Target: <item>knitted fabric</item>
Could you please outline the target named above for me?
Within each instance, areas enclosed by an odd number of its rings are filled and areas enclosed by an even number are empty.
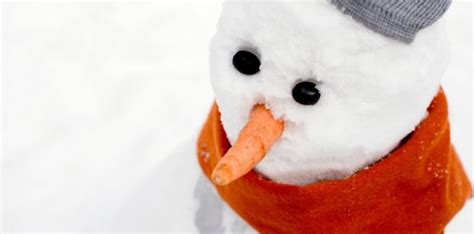
[[[369,28],[388,37],[407,43],[411,43],[415,38],[416,34],[422,29],[431,25],[441,17],[446,11],[450,5],[451,0],[330,0],[335,5],[344,13],[351,16],[357,21]]]

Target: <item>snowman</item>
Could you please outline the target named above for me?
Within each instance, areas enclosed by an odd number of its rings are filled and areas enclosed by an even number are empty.
[[[436,23],[449,6],[449,1],[331,1],[226,3],[211,47],[211,77],[216,97],[216,103],[200,138],[202,158],[201,164],[205,172],[214,183],[222,198],[245,220],[260,232],[344,231],[355,232],[382,230],[427,231],[441,231],[451,217],[462,205],[468,196],[470,187],[450,145],[446,117],[443,111],[445,100],[439,84],[447,63],[446,35],[441,25]],[[403,197],[409,194],[419,196],[425,201],[412,205]],[[441,185],[449,187],[444,190],[433,188]],[[443,201],[440,195],[447,195],[449,202]],[[449,193],[460,193],[449,198]]]
[[[288,1],[229,1],[225,3],[210,50],[210,72],[216,100],[197,142],[197,162],[189,156],[193,150],[180,149],[159,171],[157,177],[175,178],[173,183],[147,184],[143,188],[155,187],[156,192],[142,191],[137,194],[154,194],[147,198],[139,195],[133,200],[181,200],[180,204],[160,204],[143,206],[129,205],[125,213],[149,212],[132,221],[146,231],[153,229],[170,231],[295,233],[306,232],[376,232],[389,231],[430,233],[443,231],[446,225],[470,197],[471,188],[450,141],[446,101],[440,82],[448,62],[449,49],[443,22],[439,20],[450,5],[450,0],[392,1],[309,0],[300,2]],[[183,216],[183,209],[194,214]],[[152,218],[157,221],[143,223]]]

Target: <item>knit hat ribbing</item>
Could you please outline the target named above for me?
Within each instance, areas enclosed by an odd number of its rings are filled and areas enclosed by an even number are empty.
[[[369,28],[388,37],[407,43],[411,43],[414,39],[418,31],[429,26],[439,19],[446,11],[450,5],[451,0],[331,0],[332,3],[345,14],[352,16],[357,21]]]

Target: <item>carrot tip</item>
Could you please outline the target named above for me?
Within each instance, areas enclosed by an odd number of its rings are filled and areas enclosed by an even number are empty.
[[[212,180],[215,184],[220,185],[225,185],[231,182],[230,181],[231,174],[228,168],[225,167],[225,165],[220,165],[222,166],[218,167],[213,171],[212,176]]]
[[[213,182],[218,185],[225,185],[226,183],[226,182],[222,177],[218,175],[214,175],[212,178]]]

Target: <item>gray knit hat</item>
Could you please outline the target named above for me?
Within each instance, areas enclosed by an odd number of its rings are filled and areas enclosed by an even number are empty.
[[[344,13],[350,15],[357,21],[369,28],[388,37],[407,43],[411,43],[414,39],[418,31],[429,26],[439,19],[446,11],[450,5],[451,0],[330,0],[335,5]]]

